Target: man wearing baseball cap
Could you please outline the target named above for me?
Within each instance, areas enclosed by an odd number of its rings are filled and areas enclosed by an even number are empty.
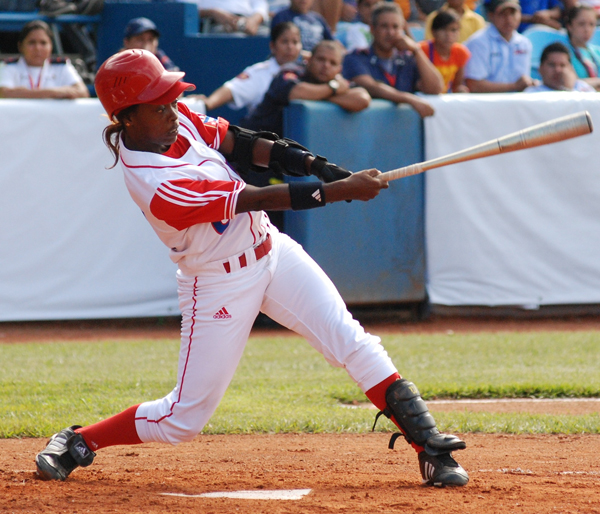
[[[466,84],[471,92],[480,93],[505,92],[519,92],[536,83],[530,76],[531,64],[532,44],[527,38],[517,32],[521,19],[521,8],[519,0],[491,0],[485,4],[488,19],[490,23],[487,27],[477,32],[467,40],[465,44],[471,52],[471,58],[465,68],[465,74]]]
[[[124,32],[123,49],[142,49],[152,52],[159,60],[167,71],[179,71],[179,69],[165,53],[165,52],[158,48],[160,34],[154,22],[148,18],[142,17],[138,17],[129,21]]]

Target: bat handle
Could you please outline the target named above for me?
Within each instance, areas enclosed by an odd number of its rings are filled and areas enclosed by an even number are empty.
[[[389,181],[421,173],[426,170],[423,167],[423,163],[417,163],[408,166],[388,171],[383,173],[379,176],[381,180]]]

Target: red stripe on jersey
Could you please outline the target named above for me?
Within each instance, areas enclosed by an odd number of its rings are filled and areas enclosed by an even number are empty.
[[[211,148],[218,149],[224,139],[229,127],[229,122],[222,118],[212,118],[205,115],[196,113],[192,111],[184,104],[180,102],[178,105],[178,111],[191,121],[200,134],[205,143]]]
[[[207,223],[230,219],[234,216],[233,208],[235,193],[244,187],[244,182],[177,179],[162,183],[158,188],[150,203],[150,211],[157,218],[178,230],[183,230],[199,223]]]

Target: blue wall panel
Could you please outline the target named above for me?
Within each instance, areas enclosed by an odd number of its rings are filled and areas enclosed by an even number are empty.
[[[335,203],[324,208],[298,212],[286,212],[286,231],[299,242],[323,268],[336,285],[347,303],[356,304],[422,301],[425,297],[424,219],[424,177],[419,175],[390,182],[390,188],[381,192],[377,198],[369,202]],[[354,171],[373,167],[385,171],[423,160],[423,136],[422,121],[415,111],[405,106],[398,106],[385,101],[375,100],[369,109],[359,113],[350,114],[329,102],[294,102],[286,110],[284,121],[285,135],[302,143],[312,151],[325,156],[331,161]]]
[[[121,49],[124,29],[130,19],[141,16],[152,19],[161,33],[160,46],[182,71],[186,72],[185,80],[194,83],[197,87],[195,92],[208,95],[229,79],[239,74],[245,67],[268,58],[269,54],[269,37],[243,37],[228,35],[204,35],[198,33],[198,13],[196,4],[173,2],[130,2],[128,3],[106,3],[102,15],[102,20],[98,29],[98,61],[99,65],[111,55]],[[233,110],[225,106],[210,113],[212,115],[221,116],[234,123],[238,122],[246,110]]]

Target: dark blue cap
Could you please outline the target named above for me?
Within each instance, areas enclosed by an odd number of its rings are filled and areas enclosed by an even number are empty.
[[[155,33],[158,38],[160,34],[154,22],[147,18],[143,17],[138,17],[130,20],[125,29],[124,34],[125,39],[141,34],[148,31],[151,31]]]

